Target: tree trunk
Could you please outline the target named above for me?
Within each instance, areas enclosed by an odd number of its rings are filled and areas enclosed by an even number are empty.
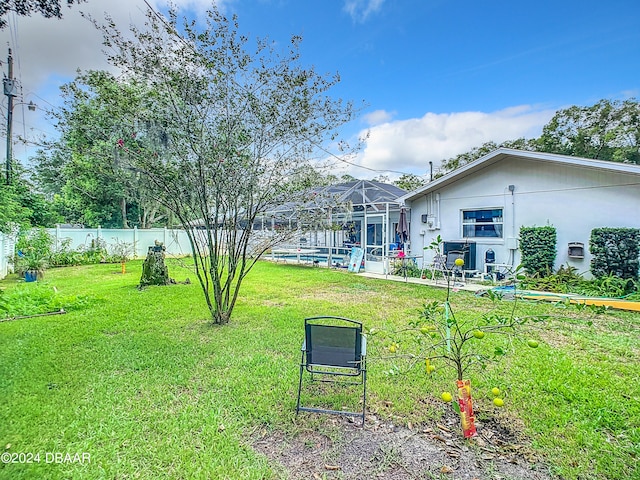
[[[129,228],[127,220],[127,216],[126,199],[123,197],[120,202],[121,202],[121,206],[122,224],[123,229],[127,229]]]
[[[150,285],[166,285],[174,283],[176,282],[169,277],[168,270],[164,262],[165,254],[165,247],[161,245],[156,245],[149,248],[147,256],[143,264],[141,280],[140,281],[139,288]]]

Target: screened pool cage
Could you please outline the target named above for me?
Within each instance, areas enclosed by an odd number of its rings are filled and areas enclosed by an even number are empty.
[[[273,247],[265,256],[276,261],[287,261],[337,267],[347,267],[353,247],[364,249],[363,264],[365,272],[388,274],[388,259],[407,248],[409,215],[396,200],[407,192],[393,185],[373,181],[359,180],[315,189],[309,194],[314,200],[303,205],[289,204],[282,205],[265,212],[257,218],[253,228],[267,232],[282,229],[293,230],[294,234],[289,240]]]

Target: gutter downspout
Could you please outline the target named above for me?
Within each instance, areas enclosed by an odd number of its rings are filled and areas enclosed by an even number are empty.
[[[511,205],[512,235],[513,240],[516,238],[516,234],[515,230],[516,226],[515,217],[515,185],[511,184],[508,188],[511,194]],[[515,261],[515,249],[510,249],[510,263],[513,268]]]

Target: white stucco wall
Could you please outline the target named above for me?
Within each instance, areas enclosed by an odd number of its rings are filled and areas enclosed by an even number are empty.
[[[592,228],[601,227],[627,227],[640,228],[640,176],[584,167],[517,158],[508,158],[502,161],[470,174],[433,192],[407,203],[412,212],[411,251],[416,254],[439,234],[445,241],[462,239],[462,211],[467,209],[502,208],[504,219],[504,238],[469,238],[477,244],[477,269],[482,271],[486,249],[492,248],[496,255],[496,262],[519,265],[521,251],[508,249],[509,237],[518,237],[521,226],[554,226],[557,232],[557,255],[555,268],[566,263],[587,274],[590,265],[589,240]],[[585,259],[568,258],[568,242],[582,242],[585,247]],[[437,217],[438,197],[440,218],[434,218],[439,229],[431,230],[428,225],[421,222],[421,215],[428,214]],[[513,195],[509,189],[509,184],[514,186]],[[430,252],[426,251],[425,258],[430,259]]]

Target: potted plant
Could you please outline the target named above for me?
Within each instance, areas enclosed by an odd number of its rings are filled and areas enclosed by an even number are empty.
[[[44,272],[48,265],[47,256],[29,247],[26,252],[20,251],[18,253],[19,260],[18,263],[18,271],[23,273],[26,282],[33,282],[43,278]]]
[[[26,281],[32,282],[42,278],[52,252],[52,241],[51,237],[44,228],[36,228],[36,229],[20,231],[16,245],[17,251],[14,264],[17,273],[24,276]]]

